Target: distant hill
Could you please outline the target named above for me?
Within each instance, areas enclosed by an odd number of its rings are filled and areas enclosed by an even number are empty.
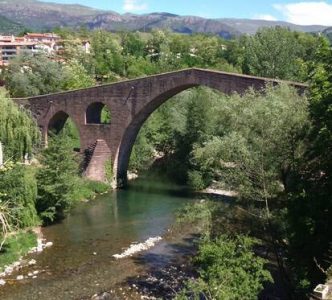
[[[324,36],[325,34],[329,40],[330,40],[330,41],[332,45],[332,27],[329,27],[327,28],[323,31]]]
[[[49,29],[58,26],[72,26],[74,27],[87,22],[97,15],[103,12],[98,10],[79,5],[66,5],[42,2],[35,0],[0,0],[0,15],[4,16],[13,21],[24,25],[29,28],[37,30],[44,29]]]
[[[22,25],[18,23],[12,21],[7,18],[0,15],[0,34],[13,34],[15,35],[23,31],[25,27]]]
[[[304,32],[320,32],[324,30],[327,26],[317,25],[298,25],[287,22],[281,21],[269,21],[263,20],[241,19],[219,19],[219,20],[235,29],[243,34],[255,34],[259,28],[266,27],[276,27],[274,26],[286,27],[292,30]]]
[[[320,32],[328,27],[317,25],[311,26],[301,26],[285,22],[242,19],[209,19],[193,16],[180,16],[168,13],[155,13],[139,15],[133,14],[119,14],[115,12],[95,9],[80,5],[71,5],[41,2],[37,0],[0,0],[0,14],[13,22],[35,30],[48,30],[58,26],[75,27],[85,26],[91,29],[96,29],[101,28],[112,31],[127,30],[133,30],[148,31],[154,28],[167,28],[175,32],[184,33],[210,33],[217,34],[226,38],[243,34],[254,34],[259,28],[264,27],[280,26],[287,27],[291,29],[306,32]]]

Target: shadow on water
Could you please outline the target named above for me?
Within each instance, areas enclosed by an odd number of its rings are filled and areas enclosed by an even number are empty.
[[[184,198],[190,198],[194,193],[186,186],[177,185],[167,178],[159,175],[154,175],[149,174],[147,175],[143,175],[138,178],[129,182],[131,183],[126,187],[126,190],[131,191],[146,193],[157,195],[164,195],[166,194],[173,197]]]

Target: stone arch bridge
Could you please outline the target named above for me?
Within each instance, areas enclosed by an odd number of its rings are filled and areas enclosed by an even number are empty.
[[[281,81],[271,79],[193,68],[114,83],[83,89],[33,97],[24,99],[15,99],[18,103],[23,105],[30,110],[36,119],[41,131],[45,144],[47,144],[48,131],[52,128],[60,131],[69,116],[73,120],[79,131],[81,145],[80,152],[85,155],[86,162],[84,171],[84,175],[93,180],[102,181],[106,180],[105,165],[107,161],[112,161],[114,180],[118,186],[126,183],[127,177],[127,169],[133,144],[142,125],[152,112],[171,97],[186,89],[198,86],[206,86],[220,91],[226,94],[231,94],[235,92],[242,94],[250,87],[256,90],[262,89],[269,83],[275,85],[280,83]],[[105,105],[111,112],[111,124],[101,124],[101,111]],[[303,84],[292,82],[286,82],[298,89],[301,94],[306,90],[307,86]]]

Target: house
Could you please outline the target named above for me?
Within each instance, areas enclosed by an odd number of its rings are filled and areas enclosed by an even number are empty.
[[[35,52],[44,51],[50,54],[51,53],[57,50],[57,45],[61,39],[58,35],[51,33],[27,33],[24,37],[6,36],[0,36],[0,66],[8,66],[10,59],[14,57],[20,53],[31,53]]]

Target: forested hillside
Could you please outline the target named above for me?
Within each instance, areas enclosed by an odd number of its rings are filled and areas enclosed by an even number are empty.
[[[18,23],[12,21],[3,16],[0,16],[0,33],[3,34],[14,34],[14,35],[18,34],[24,30],[24,26]]]

